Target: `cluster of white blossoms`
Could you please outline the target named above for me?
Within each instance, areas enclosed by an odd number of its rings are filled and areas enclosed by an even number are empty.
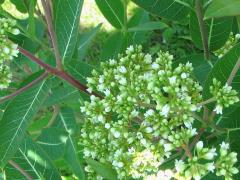
[[[240,39],[240,34],[236,34],[235,37],[231,31],[231,33],[229,38],[223,47],[214,52],[215,55],[219,58],[223,57],[232,47],[233,49],[233,46],[237,44],[237,43]]]
[[[213,80],[213,84],[214,85],[210,86],[210,93],[212,94],[216,101],[216,106],[215,110],[217,114],[222,114],[222,111],[224,107],[228,107],[233,104],[239,101],[239,99],[237,95],[238,94],[237,91],[232,89],[232,87],[227,84],[224,84],[226,85],[222,87],[221,82],[214,78]]]
[[[196,146],[194,150],[194,156],[188,159],[188,162],[184,162],[183,160],[176,160],[175,163],[175,168],[177,172],[175,176],[176,179],[184,180],[188,179],[192,179],[199,180],[203,177],[210,173],[214,173],[216,170],[216,175],[219,176],[224,176],[226,180],[232,180],[232,175],[236,174],[240,171],[233,165],[237,162],[237,153],[233,152],[228,152],[229,147],[229,143],[222,142],[219,149],[220,152],[218,154],[216,148],[203,148],[203,143],[204,142],[200,141],[196,144]]]
[[[166,52],[159,52],[158,57],[152,57],[151,55],[143,53],[141,46],[134,47],[130,46],[124,55],[119,55],[118,60],[111,60],[101,65],[103,72],[98,72],[94,70],[92,73],[93,77],[87,79],[89,91],[97,91],[101,93],[104,98],[100,98],[92,95],[81,109],[82,113],[85,114],[85,120],[81,132],[81,137],[80,142],[83,147],[84,158],[92,158],[102,163],[111,164],[116,171],[119,179],[124,179],[127,177],[131,177],[135,179],[148,179],[152,177],[157,179],[161,176],[166,177],[171,176],[175,176],[179,171],[173,169],[171,172],[162,170],[161,165],[180,149],[189,143],[191,138],[197,134],[197,132],[193,125],[194,120],[193,113],[201,110],[201,106],[197,105],[202,102],[202,88],[191,76],[193,70],[192,63],[180,64],[174,69],[172,64],[173,56]],[[88,165],[85,169],[89,174],[89,179],[100,179]]]
[[[7,88],[9,84],[11,81],[12,74],[11,74],[9,66],[11,60],[18,55],[17,44],[12,43],[8,38],[8,33],[10,33],[14,35],[18,35],[20,32],[16,27],[15,29],[16,23],[16,21],[11,19],[1,18],[0,19],[0,89],[2,89]]]

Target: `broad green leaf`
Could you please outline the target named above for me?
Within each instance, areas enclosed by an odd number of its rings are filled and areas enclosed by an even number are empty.
[[[128,28],[136,27],[137,26],[141,26],[141,24],[147,24],[145,23],[149,22],[149,13],[142,9],[138,8],[132,17],[129,21],[128,24]],[[149,36],[148,37],[149,32],[145,31],[141,31],[135,32],[137,31],[130,33],[131,44],[136,44],[134,45],[141,44],[142,44],[147,41]]]
[[[70,74],[78,80],[85,84],[87,83],[86,78],[92,75],[91,74],[91,73],[93,69],[96,69],[96,67],[84,61],[79,61],[75,60],[71,62],[66,65],[66,67],[68,71],[69,73],[70,71]]]
[[[176,21],[182,20],[182,19],[186,18],[186,17],[190,11],[189,7],[188,7],[182,4],[188,4],[189,0],[175,1],[177,0],[133,0],[134,4],[135,3],[144,9],[151,13],[159,16],[164,18]],[[182,2],[184,3],[179,3]]]
[[[79,34],[79,35],[76,52],[77,52],[77,57],[78,61],[83,60],[86,54],[90,44],[91,44],[91,42],[99,31],[102,25],[103,24],[100,24],[98,25],[90,31],[82,34]]]
[[[119,53],[120,53],[123,48],[125,39],[122,33],[121,32],[117,32],[115,33],[111,36],[108,39],[105,43],[104,47],[103,48],[100,56],[101,60],[101,61],[105,61],[110,59],[112,58],[116,58]]]
[[[63,130],[56,128],[46,128],[48,129],[43,129],[41,134],[40,135],[36,140],[36,143],[50,156],[52,160],[56,160],[62,157],[63,157],[65,151],[66,143],[68,137],[66,132]]]
[[[238,0],[213,0],[207,9],[205,13],[205,18],[207,19],[217,17],[234,16],[240,15],[240,1]]]
[[[17,148],[17,152],[11,160],[15,162],[17,164],[34,179],[46,179],[61,180],[60,174],[59,173],[49,156],[41,149],[41,147],[36,144],[30,137],[26,137],[19,148]],[[12,165],[8,164],[7,164],[5,168],[7,179],[12,180],[19,180],[26,179],[19,171],[12,167]]]
[[[215,78],[222,82],[222,85],[225,85],[228,79],[230,74],[231,74],[232,70],[235,65],[237,61],[240,56],[240,43],[239,43],[233,47],[228,53],[216,62],[216,63],[209,74],[206,81],[203,92],[204,98],[205,99],[207,99],[211,97],[212,96],[209,92],[209,89],[212,84],[213,77],[214,78]],[[237,90],[239,93],[240,89],[240,85],[239,87],[240,81],[240,76],[239,71],[238,73],[233,80],[232,84],[233,88]]]
[[[53,1],[54,13],[54,26],[57,37],[57,39],[58,45],[62,59],[63,63],[67,60],[71,60],[76,44],[77,40],[79,24],[81,11],[83,3],[83,0],[55,0]]]
[[[83,169],[79,161],[78,156],[77,148],[75,139],[74,138],[74,134],[76,131],[77,126],[76,124],[76,120],[74,114],[74,113],[71,109],[67,108],[62,108],[59,114],[58,128],[59,127],[60,127],[65,130],[68,134],[68,138],[66,144],[66,150],[64,155],[64,159],[71,168],[73,172],[79,179],[84,180],[85,178],[84,170]]]
[[[164,29],[168,27],[168,25],[162,22],[148,22],[146,23],[137,25],[139,26],[129,28],[128,30],[129,32],[142,31],[149,31],[156,30],[160,29],[160,30]]]
[[[0,157],[1,165],[5,165],[5,164],[14,154],[16,152],[18,147],[21,143],[23,139],[27,128],[34,116],[39,110],[42,103],[48,95],[49,86],[47,80],[43,80],[42,82],[19,95],[9,103],[6,109],[0,122],[1,131],[0,136]]]
[[[79,90],[75,88],[70,85],[65,85],[67,86],[60,86],[56,88],[53,88],[49,97],[45,100],[44,105],[45,106],[51,106],[56,104],[67,103],[74,101],[77,102],[77,101],[80,97],[79,94]]]
[[[125,26],[125,20],[124,5],[121,0],[95,0],[98,7],[104,16],[109,22],[111,25],[119,29],[123,29]]]
[[[98,172],[96,173],[102,176],[102,177],[107,179],[108,180],[117,180],[117,176],[116,172],[112,169],[110,165],[103,164],[96,161],[92,159],[88,159],[86,160],[89,165],[93,168],[95,172]]]
[[[232,29],[232,18],[223,18],[219,19],[212,19],[204,21],[206,25],[206,28],[208,36],[208,42],[209,46],[212,51],[216,50],[220,48],[225,44],[229,37],[229,35]],[[190,15],[190,29],[191,37],[196,46],[201,49],[203,48],[199,24],[198,21],[196,14],[193,11]]]

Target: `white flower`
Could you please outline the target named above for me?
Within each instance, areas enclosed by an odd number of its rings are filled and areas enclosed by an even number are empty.
[[[198,151],[202,149],[203,147],[203,143],[204,142],[200,141],[196,144],[196,148]]]
[[[210,163],[207,163],[205,166],[206,170],[213,172],[214,172],[215,166],[214,167],[214,162]]]
[[[128,47],[126,51],[126,54],[130,54],[130,53],[134,52],[134,47],[132,45]]]
[[[176,82],[177,77],[175,76],[169,78],[169,83],[172,85],[174,85]]]
[[[182,79],[186,79],[188,75],[186,73],[182,73],[181,76]]]
[[[164,148],[165,153],[166,152],[170,151],[174,148],[172,144],[168,143],[164,143],[166,144],[163,144]]]
[[[169,105],[165,104],[167,105],[164,105],[162,109],[161,114],[162,115],[166,117],[168,117],[168,116],[170,109]]]
[[[221,105],[217,105],[215,109],[213,110],[217,113],[215,114],[222,114],[223,107]]]
[[[115,131],[113,134],[115,138],[119,138],[121,134],[119,133],[121,132]]]
[[[119,81],[120,84],[122,85],[126,85],[127,83],[127,82],[126,78],[122,77]]]
[[[110,124],[108,123],[106,123],[104,127],[107,129],[111,128],[110,127]]]
[[[146,54],[144,58],[145,62],[149,64],[152,62],[152,58],[150,54]]]
[[[104,76],[102,74],[99,79],[99,83],[102,84],[104,81]]]
[[[145,130],[146,133],[152,133],[153,131],[154,130],[150,127],[147,127]]]
[[[92,91],[94,90],[90,87],[86,90],[90,93],[94,92]]]
[[[235,37],[236,39],[240,39],[240,34],[236,34]]]
[[[119,71],[124,74],[127,72],[127,68],[126,70],[125,66],[120,66]]]
[[[152,62],[152,68],[154,69],[158,69],[159,67],[159,63],[158,65],[155,61],[153,64]]]
[[[8,47],[4,47],[3,50],[5,54],[9,54],[10,53],[10,49]]]
[[[220,145],[221,149],[228,150],[229,148],[229,144],[224,142],[223,141]]]
[[[150,109],[143,115],[146,117],[148,117],[154,115],[154,110]]]
[[[107,88],[104,92],[105,96],[109,96],[110,94],[110,90],[108,89]]]
[[[213,148],[209,150],[204,156],[204,158],[208,160],[212,160],[214,157],[215,156],[217,155],[216,150],[217,149]]]
[[[184,171],[185,167],[185,165],[183,161],[181,160],[175,160],[175,167],[177,172],[181,172]]]

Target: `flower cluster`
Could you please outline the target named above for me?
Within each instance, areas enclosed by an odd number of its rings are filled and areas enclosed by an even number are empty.
[[[215,148],[203,148],[203,142],[199,141],[196,145],[194,152],[194,156],[188,159],[188,162],[184,162],[183,160],[176,160],[175,163],[175,167],[177,172],[175,176],[178,179],[190,179],[195,178],[193,179],[198,180],[205,176],[210,172],[213,173],[216,169],[216,175],[219,176],[223,176],[226,178],[224,179],[232,180],[232,176],[233,174],[237,174],[238,172],[237,168],[233,167],[236,162],[237,162],[237,157],[236,159],[237,154],[234,152],[228,153],[229,144],[224,142],[220,145],[220,151],[218,154]]]
[[[240,34],[236,34],[234,37],[233,33],[231,33],[229,38],[228,40],[223,47],[214,52],[215,55],[219,57],[217,58],[220,58],[224,56],[240,39]]]
[[[216,101],[216,106],[215,110],[217,114],[222,114],[222,111],[224,107],[228,107],[233,104],[239,101],[239,99],[237,95],[238,94],[237,91],[232,89],[232,87],[227,84],[224,84],[226,85],[222,87],[221,82],[214,78],[213,80],[213,84],[214,85],[210,86],[210,93],[212,94]]]
[[[90,102],[86,101],[81,111],[85,116],[85,120],[81,132],[81,137],[80,141],[84,148],[83,152],[85,158],[92,158],[102,163],[111,164],[116,171],[119,179],[123,179],[127,177],[131,177],[135,179],[145,179],[169,176],[172,173],[161,171],[160,166],[171,156],[173,152],[189,143],[190,139],[197,134],[195,128],[193,128],[194,117],[193,113],[202,109],[198,104],[202,102],[201,87],[191,76],[193,68],[191,63],[183,64],[179,64],[175,69],[173,66],[173,56],[166,52],[159,52],[156,58],[142,52],[142,46],[134,47],[130,46],[123,55],[119,55],[118,60],[111,60],[101,65],[103,72],[98,72],[94,70],[91,77],[87,78],[89,92],[99,91],[104,98],[90,96]],[[94,177],[92,169],[87,166],[89,177]]]
[[[16,24],[16,21],[14,20],[2,18],[0,18],[0,89],[7,88],[9,84],[11,81],[11,76],[10,68],[8,67],[11,60],[18,55],[17,45],[8,40],[8,33],[15,34],[13,35],[17,35],[21,32],[18,29],[14,28]]]

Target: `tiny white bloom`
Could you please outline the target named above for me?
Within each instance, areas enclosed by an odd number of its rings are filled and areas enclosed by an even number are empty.
[[[221,105],[217,105],[215,109],[213,110],[217,113],[215,114],[222,114],[223,107]]]
[[[148,117],[154,115],[154,110],[150,109],[143,115],[146,117]]]
[[[119,138],[120,136],[120,132],[116,131],[113,133],[113,134],[115,138]]]
[[[126,70],[125,66],[121,66],[119,69],[120,72],[124,74],[127,72],[127,68]]]
[[[158,65],[155,61],[153,64],[152,62],[152,68],[154,69],[158,69],[159,67],[159,63]]]
[[[9,54],[10,53],[10,49],[8,47],[4,47],[3,49],[4,53]]]
[[[161,114],[162,115],[166,117],[168,117],[168,116],[170,109],[169,105],[164,105],[162,109]]]
[[[122,77],[119,81],[120,84],[122,85],[126,85],[127,83],[127,82],[126,78]]]
[[[216,150],[217,149],[213,148],[209,150],[204,156],[204,158],[208,160],[212,160],[214,157],[215,156],[217,155]]]
[[[186,73],[182,73],[181,76],[182,79],[186,79],[187,78],[187,74]]]
[[[110,124],[108,123],[106,123],[105,126],[106,129],[109,129],[110,128]]]
[[[127,54],[131,54],[129,53],[134,52],[134,48],[133,45],[132,45],[128,47],[126,51]]]
[[[105,96],[109,96],[110,94],[110,90],[108,89],[107,88],[104,92]]]
[[[21,32],[20,31],[19,29],[13,29],[12,34],[17,35]]]
[[[177,172],[181,172],[185,169],[185,165],[183,161],[181,160],[175,160],[175,167]]]
[[[172,85],[174,85],[176,82],[177,77],[176,76],[172,76],[174,77],[169,78],[169,83]]]
[[[151,127],[148,127],[145,129],[146,133],[150,133],[154,131],[153,130]]]
[[[202,149],[203,147],[203,143],[204,142],[200,141],[196,144],[196,148],[198,151]]]
[[[229,144],[224,142],[223,142],[220,144],[221,148],[221,149],[228,150],[229,148]]]
[[[215,166],[214,167],[214,162],[210,163],[207,163],[206,166],[206,170],[213,172],[214,172]]]
[[[173,145],[169,143],[162,144],[164,145],[164,151],[167,152],[172,150],[173,149]]]

